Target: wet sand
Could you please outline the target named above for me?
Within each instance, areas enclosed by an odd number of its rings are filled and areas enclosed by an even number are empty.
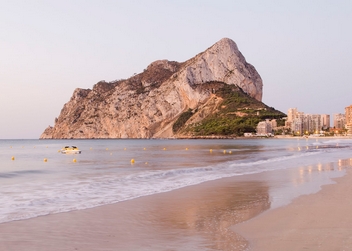
[[[246,222],[236,225],[232,229],[250,241],[250,250],[270,251],[275,250],[324,250],[328,251],[337,250],[352,250],[352,170],[348,168],[345,176],[335,179],[337,184],[323,186],[322,190],[317,193],[299,197],[287,206],[268,211]]]
[[[235,177],[213,181],[168,192],[95,208],[39,217],[31,219],[0,224],[0,250],[32,251],[93,250],[228,250],[246,250],[251,247],[261,250],[289,250],[286,245],[296,241],[300,242],[302,235],[310,235],[311,231],[323,235],[311,242],[312,248],[332,232],[345,238],[345,231],[352,232],[348,225],[330,225],[334,228],[312,229],[296,228],[296,221],[307,221],[309,226],[313,220],[310,215],[316,215],[315,211],[328,210],[322,217],[333,223],[336,217],[344,218],[340,215],[352,210],[351,204],[347,205],[343,212],[338,211],[340,198],[346,198],[352,191],[343,189],[339,185],[325,186],[323,192],[297,199],[295,203],[286,207],[272,210],[267,209],[289,203],[292,198],[300,194],[317,192],[322,181],[326,182],[326,178],[331,174],[339,172],[337,164],[330,164],[321,166],[296,168]],[[311,201],[317,202],[309,215],[305,213]],[[231,230],[233,225],[247,221],[234,231]],[[299,235],[291,238],[288,234],[296,230]],[[266,239],[279,242],[269,245]],[[308,202],[303,200],[312,195]],[[321,219],[314,219],[317,225]],[[296,219],[291,215],[296,215],[301,218]],[[325,194],[325,190],[330,191],[334,192]],[[349,179],[350,175],[340,180]],[[331,199],[335,204],[329,205]],[[280,240],[281,232],[285,233]],[[341,175],[345,172],[341,168]]]
[[[242,250],[248,245],[247,241],[229,229],[232,225],[250,218],[269,208],[268,186],[264,182],[241,179],[232,179],[210,182],[173,191],[110,205],[84,210],[45,216],[26,220],[0,224],[0,250],[85,250],[221,250]]]

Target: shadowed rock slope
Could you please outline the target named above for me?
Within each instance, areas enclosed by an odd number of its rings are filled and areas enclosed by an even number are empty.
[[[143,72],[128,79],[111,82],[101,81],[94,85],[92,89],[75,89],[71,99],[64,106],[53,127],[49,126],[42,134],[40,138],[45,139],[78,138],[152,138],[179,137],[196,135],[200,136],[204,131],[204,135],[214,134],[214,132],[206,132],[197,127],[204,121],[219,119],[220,124],[225,122],[219,118],[227,117],[230,121],[238,117],[252,117],[230,110],[227,114],[222,112],[230,105],[222,104],[227,98],[221,94],[225,90],[231,93],[239,93],[252,101],[238,105],[243,108],[249,108],[254,106],[261,110],[269,108],[260,102],[262,98],[262,82],[261,78],[253,66],[247,63],[234,41],[224,38],[203,52],[183,63],[162,60],[151,63]],[[233,133],[220,133],[216,130],[215,135],[223,134],[228,135]],[[256,115],[258,119],[264,117]],[[233,135],[238,135],[234,131]]]

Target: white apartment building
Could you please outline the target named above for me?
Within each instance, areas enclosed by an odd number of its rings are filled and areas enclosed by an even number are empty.
[[[265,136],[272,133],[272,125],[271,120],[270,122],[268,118],[266,121],[262,121],[258,123],[256,132],[257,130],[257,135],[261,135]]]
[[[345,127],[346,122],[345,115],[346,114],[342,114],[341,113],[337,114],[334,114],[334,128],[339,129],[344,129]]]

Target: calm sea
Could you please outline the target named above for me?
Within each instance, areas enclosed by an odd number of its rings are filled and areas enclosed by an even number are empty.
[[[220,178],[265,172],[281,169],[306,166],[307,170],[328,168],[331,178],[336,173],[341,173],[340,164],[329,165],[329,163],[341,163],[350,165],[352,161],[352,140],[344,139],[325,139],[273,139],[231,140],[0,140],[0,223],[31,218],[43,215],[79,210],[128,200],[139,197],[168,191]],[[82,150],[82,154],[62,154],[58,151],[65,145],[76,145]],[[133,165],[130,159],[134,159]]]

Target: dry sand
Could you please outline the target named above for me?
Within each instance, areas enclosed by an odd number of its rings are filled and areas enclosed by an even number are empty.
[[[340,178],[335,179],[337,184],[323,186],[322,190],[317,193],[299,197],[287,206],[268,211],[246,222],[234,226],[233,230],[239,233],[251,242],[249,250],[268,251],[283,250],[287,251],[292,250],[322,250],[331,251],[352,250],[352,170],[347,168],[347,174]]]

